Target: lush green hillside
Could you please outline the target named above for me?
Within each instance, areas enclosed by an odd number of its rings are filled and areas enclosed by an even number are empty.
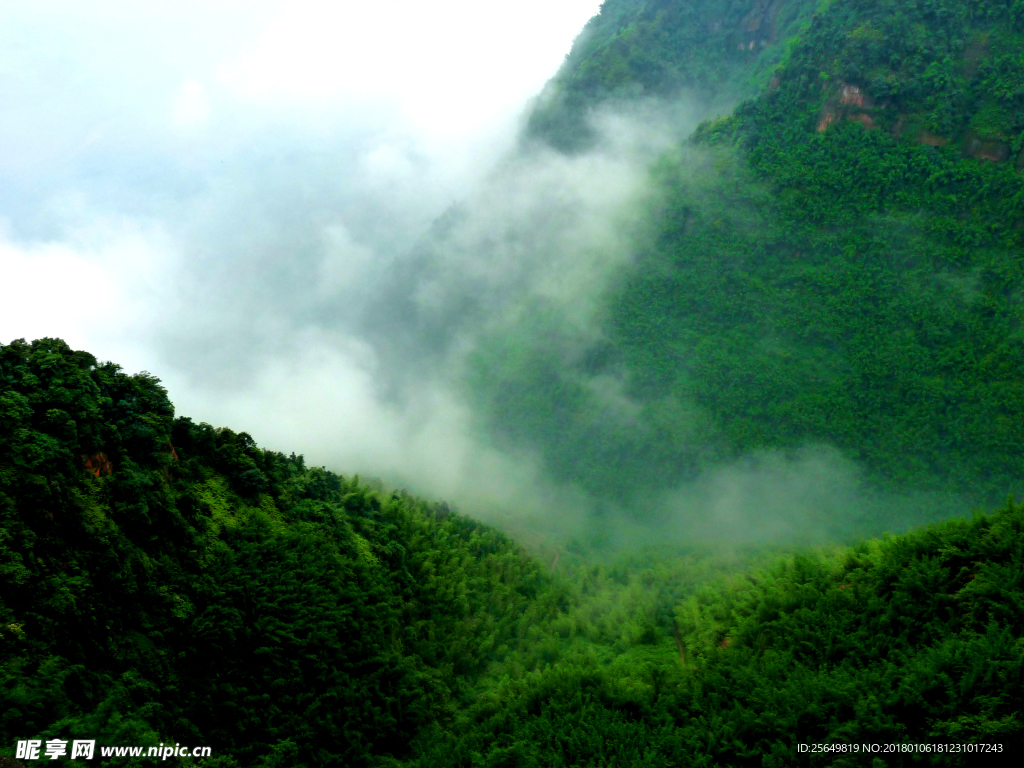
[[[1024,613],[1020,610],[1024,593],[1024,510],[1011,506],[993,516],[954,521],[926,530],[831,553],[795,555],[757,573],[720,582],[676,604],[674,640],[660,626],[625,649],[586,643],[587,625],[551,626],[566,637],[567,652],[541,671],[501,678],[447,728],[437,727],[418,743],[424,756],[417,766],[648,766],[973,765],[998,756],[963,753],[972,744],[993,744],[1005,756],[1017,754],[1024,744]],[[954,745],[950,754],[868,753],[868,745]],[[798,744],[838,744],[825,753],[800,753]]]
[[[404,755],[411,735],[454,708],[454,698],[526,621],[556,608],[537,594],[547,582],[541,567],[503,536],[447,510],[403,495],[383,494],[292,457],[258,449],[249,435],[177,418],[158,380],[146,374],[130,376],[54,339],[0,346],[0,635],[3,657],[0,687],[0,743],[8,750],[16,738],[97,738],[101,744],[156,744],[163,741],[209,746],[245,765],[366,765],[373,755]]]
[[[818,0],[605,0],[600,11],[582,31],[556,77],[548,84],[529,120],[526,136],[543,139],[566,152],[587,148],[594,137],[586,121],[591,110],[609,101],[620,104],[643,97],[670,98],[685,96],[690,109],[720,111],[762,89],[785,54],[787,41],[808,24]]]
[[[147,374],[132,376],[51,339],[0,347],[0,750],[11,756],[16,739],[90,738],[104,745],[206,744],[215,751],[205,766],[480,766],[877,765],[878,754],[800,754],[799,743],[992,743],[1011,754],[1024,744],[1024,508],[1016,507],[846,549],[797,553],[709,550],[671,544],[615,555],[582,541],[556,543],[543,565],[499,533],[437,505],[375,489],[256,446],[249,436],[177,418],[158,380]],[[884,764],[965,765],[963,753],[915,755],[884,755]]]
[[[696,477],[706,470],[770,451],[789,457],[809,446],[832,446],[864,470],[864,493],[948,492],[989,505],[1022,488],[1021,424],[1024,420],[1024,287],[1022,267],[1024,105],[1024,15],[1016,2],[833,0],[794,32],[771,73],[760,70],[767,58],[740,68],[761,90],[729,116],[703,124],[688,145],[664,159],[653,172],[652,233],[638,240],[632,258],[610,283],[593,328],[574,337],[563,307],[542,307],[478,345],[469,384],[492,433],[507,443],[540,451],[554,475],[629,503]],[[691,3],[652,4],[639,11],[650,26],[629,21],[610,1],[553,86],[599,103],[608,94],[582,84],[621,76],[650,90],[643,67],[621,68],[607,53],[642,27],[650,41],[637,49],[660,57],[660,35],[702,61],[711,56],[691,40],[697,25],[677,30]],[[900,517],[879,512],[868,527],[899,527]],[[725,41],[709,35],[705,42],[726,55]],[[797,4],[773,4],[797,20]],[[574,116],[550,118],[574,132]]]

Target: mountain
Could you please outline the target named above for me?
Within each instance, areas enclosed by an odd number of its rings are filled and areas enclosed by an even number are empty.
[[[581,32],[557,75],[549,82],[528,119],[525,138],[542,140],[566,152],[579,151],[590,145],[595,136],[587,120],[589,110],[608,102],[621,104],[647,97],[670,99],[685,95],[692,109],[721,110],[757,94],[785,55],[790,41],[806,26],[820,3],[809,0],[707,0],[700,2],[625,0],[607,0]]]
[[[180,764],[220,768],[259,766],[616,766],[963,765],[1020,751],[1024,738],[1024,508],[1006,497],[1021,488],[1020,427],[1024,410],[1021,279],[1024,127],[1024,5],[998,0],[691,2],[609,0],[583,33],[528,119],[520,154],[498,170],[487,200],[454,207],[396,277],[387,312],[374,311],[381,354],[408,360],[404,380],[380,382],[397,396],[440,367],[493,445],[534,457],[552,480],[589,495],[595,514],[575,538],[532,540],[529,548],[449,507],[259,447],[250,435],[178,417],[156,376],[125,372],[55,338],[0,347],[0,765],[34,765],[16,752],[18,741],[93,739],[101,746],[208,745],[212,756],[176,758]],[[549,177],[585,190],[629,182],[638,191],[595,210],[546,197]],[[627,521],[646,526],[656,545],[614,540]],[[98,755],[105,762],[146,766],[162,758]],[[648,129],[662,138],[631,155],[632,138]],[[846,546],[793,544],[805,531]],[[683,142],[663,139],[682,126],[699,123]],[[811,502],[792,491],[815,485]]]
[[[0,722],[5,749],[24,738],[98,739],[100,744],[155,745],[164,741],[213,747],[215,759],[202,765],[366,764],[370,754],[405,754],[410,736],[451,709],[453,696],[526,619],[549,604],[532,600],[546,581],[542,568],[506,537],[436,504],[377,490],[288,456],[259,449],[249,435],[177,418],[158,380],[146,373],[131,376],[55,339],[0,346],[0,543],[2,672]]]
[[[830,450],[855,467],[861,495],[881,500],[857,529],[875,531],[907,522],[885,499],[933,497],[933,520],[953,505],[992,504],[1022,489],[1019,426],[1024,418],[1024,312],[1021,262],[1024,225],[1024,21],[1015,3],[845,0],[823,3],[609,3],[581,36],[531,120],[535,135],[569,152],[562,134],[580,136],[579,123],[621,103],[626,92],[686,100],[686,92],[753,94],[731,111],[703,122],[681,148],[664,153],[653,169],[645,229],[606,280],[589,328],[575,336],[564,307],[552,301],[486,338],[473,350],[470,387],[491,433],[518,449],[538,451],[553,475],[634,508],[720,467]]]
[[[147,373],[132,376],[52,338],[0,347],[0,723],[5,765],[33,765],[14,758],[17,741],[93,739],[102,747],[209,746],[212,756],[178,763],[203,766],[541,766],[814,765],[820,755],[798,751],[800,744],[834,744],[828,762],[848,765],[965,764],[965,750],[1014,752],[1022,746],[1024,693],[1024,507],[1017,506],[847,548],[795,552],[713,550],[671,545],[612,556],[581,540],[559,545],[545,565],[501,534],[437,504],[378,489],[256,446],[250,436],[177,417],[157,379]],[[111,757],[110,764],[158,765],[160,757]],[[898,744],[896,754],[866,751]]]

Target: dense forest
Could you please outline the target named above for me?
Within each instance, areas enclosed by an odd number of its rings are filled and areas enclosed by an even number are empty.
[[[1024,13],[1018,3],[845,0],[818,4],[773,2],[609,3],[582,36],[534,114],[536,140],[561,141],[542,124],[571,125],[621,98],[621,81],[652,97],[694,90],[758,91],[723,116],[711,118],[652,168],[647,231],[598,297],[591,325],[574,330],[566,307],[545,299],[489,335],[470,355],[466,385],[491,433],[504,444],[540,452],[553,475],[635,508],[712,468],[760,455],[796,456],[809,446],[829,445],[858,466],[865,497],[933,493],[935,520],[947,514],[950,506],[992,505],[1021,490],[1024,350],[1021,258],[1024,217]],[[898,527],[909,521],[891,504],[880,503],[837,536]]]
[[[52,338],[0,347],[3,410],[0,425],[0,516],[3,592],[0,728],[8,755],[17,739],[95,739],[102,745],[208,744],[214,756],[180,763],[210,766],[602,766],[841,764],[834,754],[799,754],[800,743],[998,743],[1005,751],[1020,747],[1024,698],[1024,509],[1011,503],[996,512],[849,547],[790,552],[669,545],[615,553],[583,540],[531,554],[504,535],[442,505],[383,490],[256,446],[251,436],[177,417],[156,377],[130,375]],[[885,764],[962,764],[963,753],[885,755]],[[844,764],[871,764],[878,755],[846,754]],[[147,764],[144,758],[110,758],[113,763]]]
[[[149,372],[132,375],[52,337],[0,347],[0,765],[33,765],[14,756],[18,739],[95,739],[99,745],[205,745],[213,755],[170,762],[209,768],[346,765],[372,768],[598,766],[964,765],[1019,753],[1024,739],[1024,509],[1011,498],[1024,487],[1024,292],[1024,4],[1015,0],[606,0],[535,104],[524,127],[521,150],[577,158],[601,145],[594,115],[643,103],[681,103],[706,120],[649,167],[638,231],[593,300],[593,316],[575,323],[558,299],[543,295],[457,339],[469,351],[452,372],[483,433],[499,447],[535,454],[550,477],[595,499],[593,521],[572,535],[515,537],[446,504],[260,447],[250,434],[177,417],[167,392]],[[855,480],[814,509],[815,543],[786,535],[722,536],[657,535],[665,503],[718,469],[800,461],[809,454],[857,468]],[[388,319],[420,347],[452,345],[414,305],[396,301]],[[654,531],[647,544],[616,541],[613,513]],[[102,763],[148,765],[162,759],[96,756]],[[435,252],[459,219],[456,211],[438,225]],[[470,298],[442,310],[471,315]],[[768,514],[757,505],[741,511],[748,522]]]

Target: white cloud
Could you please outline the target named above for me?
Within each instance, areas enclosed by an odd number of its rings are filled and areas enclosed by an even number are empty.
[[[158,370],[159,356],[151,346],[154,331],[179,311],[169,286],[178,258],[170,241],[156,226],[142,227],[130,220],[100,220],[66,233],[60,240],[17,242],[4,235],[0,241],[0,260],[4,273],[5,295],[0,304],[0,342],[7,343],[16,338],[58,337],[103,359],[111,359],[129,368]]]
[[[339,223],[325,227],[322,234],[323,240],[323,256],[319,265],[315,290],[321,298],[329,298],[342,289],[354,290],[367,276],[367,271],[372,265],[374,254],[372,250],[354,240],[348,230]]]
[[[376,362],[373,350],[356,337],[309,330],[299,333],[291,350],[267,360],[244,389],[194,387],[187,381],[175,381],[175,401],[179,411],[194,418],[247,431],[261,444],[278,451],[304,453],[309,464],[324,465],[348,475],[357,473],[381,477],[395,487],[404,487],[415,493],[467,504],[475,516],[498,520],[512,508],[520,518],[525,514],[546,514],[556,503],[561,511],[584,507],[585,501],[570,490],[553,487],[544,480],[537,463],[529,457],[508,455],[474,440],[469,408],[446,391],[426,381],[414,401],[397,405],[382,401],[375,377]]]
[[[379,101],[393,102],[418,130],[441,135],[466,135],[512,113],[554,73],[583,23],[598,10],[599,3],[592,0],[565,0],[560,3],[531,0],[513,5],[452,0],[442,3],[409,2],[405,0],[330,3],[307,0],[286,5],[266,23],[264,30],[250,47],[219,65],[218,78],[234,92],[253,102],[272,104],[287,101],[337,102],[363,104]]]
[[[210,110],[209,99],[205,87],[200,83],[187,79],[183,84],[174,105],[172,113],[174,124],[180,127],[185,127],[204,123],[209,116]]]
[[[88,328],[109,324],[109,309],[121,298],[121,289],[112,275],[88,261],[67,245],[59,243],[44,243],[22,248],[8,241],[0,242],[0,261],[3,265],[5,294],[0,304],[0,326],[6,341],[16,338],[62,337],[75,347],[87,346],[91,340]]]
[[[164,380],[180,413],[250,432],[265,446],[300,452],[342,471],[362,470],[404,478],[426,491],[465,498],[521,498],[534,465],[484,449],[472,435],[466,406],[439,384],[426,383],[416,402],[393,405],[380,395],[375,359],[352,326],[354,313],[368,303],[383,317],[394,309],[378,301],[380,265],[398,259],[441,212],[467,195],[512,145],[519,111],[556,70],[576,34],[599,6],[598,0],[527,0],[513,5],[450,0],[438,3],[199,0],[142,3],[114,0],[80,4],[43,0],[0,5],[0,72],[6,92],[0,111],[1,218],[10,224],[0,236],[0,342],[54,335],[132,371],[149,370]]]

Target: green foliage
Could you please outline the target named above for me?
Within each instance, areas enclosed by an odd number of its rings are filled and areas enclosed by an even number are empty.
[[[4,580],[0,617],[2,652],[0,728],[5,746],[20,737],[89,737],[103,744],[156,744],[162,741],[213,745],[245,764],[273,764],[273,753],[290,765],[369,764],[380,755],[401,755],[417,729],[449,713],[452,697],[492,659],[500,657],[545,579],[537,564],[499,533],[407,495],[375,493],[358,482],[257,447],[249,435],[177,418],[158,380],[147,374],[129,376],[52,338],[0,347],[0,574]]]
[[[492,330],[473,357],[469,384],[490,432],[509,444],[537,451],[556,478],[586,487],[594,496],[643,509],[651,498],[716,468],[762,454],[793,457],[808,446],[829,445],[864,471],[862,493],[904,494],[922,491],[952,493],[986,506],[1022,489],[1019,426],[1024,416],[1021,255],[1024,220],[1024,154],[1024,24],[1018,6],[1009,2],[840,0],[820,5],[806,25],[787,27],[786,53],[758,95],[727,116],[701,125],[687,146],[660,161],[652,175],[651,229],[607,289],[592,329],[575,334],[557,306],[530,311],[528,324]],[[566,89],[567,71],[618,74],[600,52],[610,29],[634,29],[608,3],[555,82]],[[687,16],[688,3],[667,3],[636,10],[661,34],[672,36],[676,17],[693,36],[703,22]],[[880,511],[853,532],[898,528],[908,522]],[[714,35],[675,54],[711,61]],[[800,3],[782,3],[779,18],[803,18]],[[707,14],[741,13],[740,6],[709,4]],[[637,69],[626,80],[651,88]],[[749,61],[740,70],[760,71]]]
[[[900,196],[898,183],[885,183],[885,165],[872,155],[857,159],[856,149],[872,150],[876,142],[858,126],[828,133],[820,161],[813,147],[803,147],[790,185],[766,195],[756,179],[728,161],[711,184],[692,184],[693,163],[681,164],[659,245],[645,253],[610,298],[609,327],[638,399],[673,399],[682,406],[692,403],[709,415],[716,429],[697,441],[699,447],[714,446],[721,456],[822,441],[836,445],[868,467],[881,482],[906,487],[916,483],[999,496],[1015,486],[1022,458],[1008,428],[1024,416],[1024,396],[1015,373],[1024,363],[1017,298],[1020,250],[1001,246],[1006,233],[997,223],[983,230],[974,222],[922,213],[925,194],[906,207],[893,204],[877,215],[881,196]],[[947,170],[941,158],[929,162],[922,147],[906,148],[932,180]],[[701,458],[672,447],[663,462],[696,462]],[[845,156],[844,173],[830,184],[826,171]],[[1004,198],[994,193],[974,203],[998,205]],[[880,176],[875,187],[868,174]]]
[[[815,552],[727,551],[664,544],[612,556],[576,540],[560,546],[548,570],[501,534],[437,504],[379,490],[257,447],[250,436],[177,418],[157,380],[147,374],[132,377],[52,339],[0,346],[3,593],[0,605],[0,728],[6,746],[21,738],[95,738],[102,745],[204,744],[215,748],[203,766],[541,766],[812,765],[818,758],[795,751],[797,743],[996,741],[1010,752],[1024,742],[1020,715],[1024,685],[1024,508],[1008,504],[1003,510],[845,549]],[[931,755],[926,763],[958,765],[956,756]],[[871,764],[862,754],[846,764]]]
[[[874,754],[816,755],[797,752],[797,744],[997,742],[1011,755],[1024,741],[1024,724],[1020,719],[1024,678],[1024,629],[1018,607],[1024,596],[1024,508],[1009,505],[994,516],[978,516],[843,550],[789,555],[763,571],[733,576],[676,602],[677,644],[666,637],[603,657],[597,651],[562,658],[543,670],[501,680],[449,729],[433,729],[418,742],[418,766],[475,766],[874,765]],[[898,755],[885,755],[885,765],[967,765],[964,754]]]
[[[641,96],[674,97],[685,92],[695,107],[714,109],[756,93],[768,80],[771,71],[783,56],[785,41],[807,23],[816,6],[812,0],[799,0],[770,4],[749,0],[683,0],[652,2],[633,0],[607,0],[580,34],[556,77],[551,81],[529,121],[526,135],[541,139],[566,152],[586,148],[593,139],[587,121],[590,111],[608,101],[627,101]]]

